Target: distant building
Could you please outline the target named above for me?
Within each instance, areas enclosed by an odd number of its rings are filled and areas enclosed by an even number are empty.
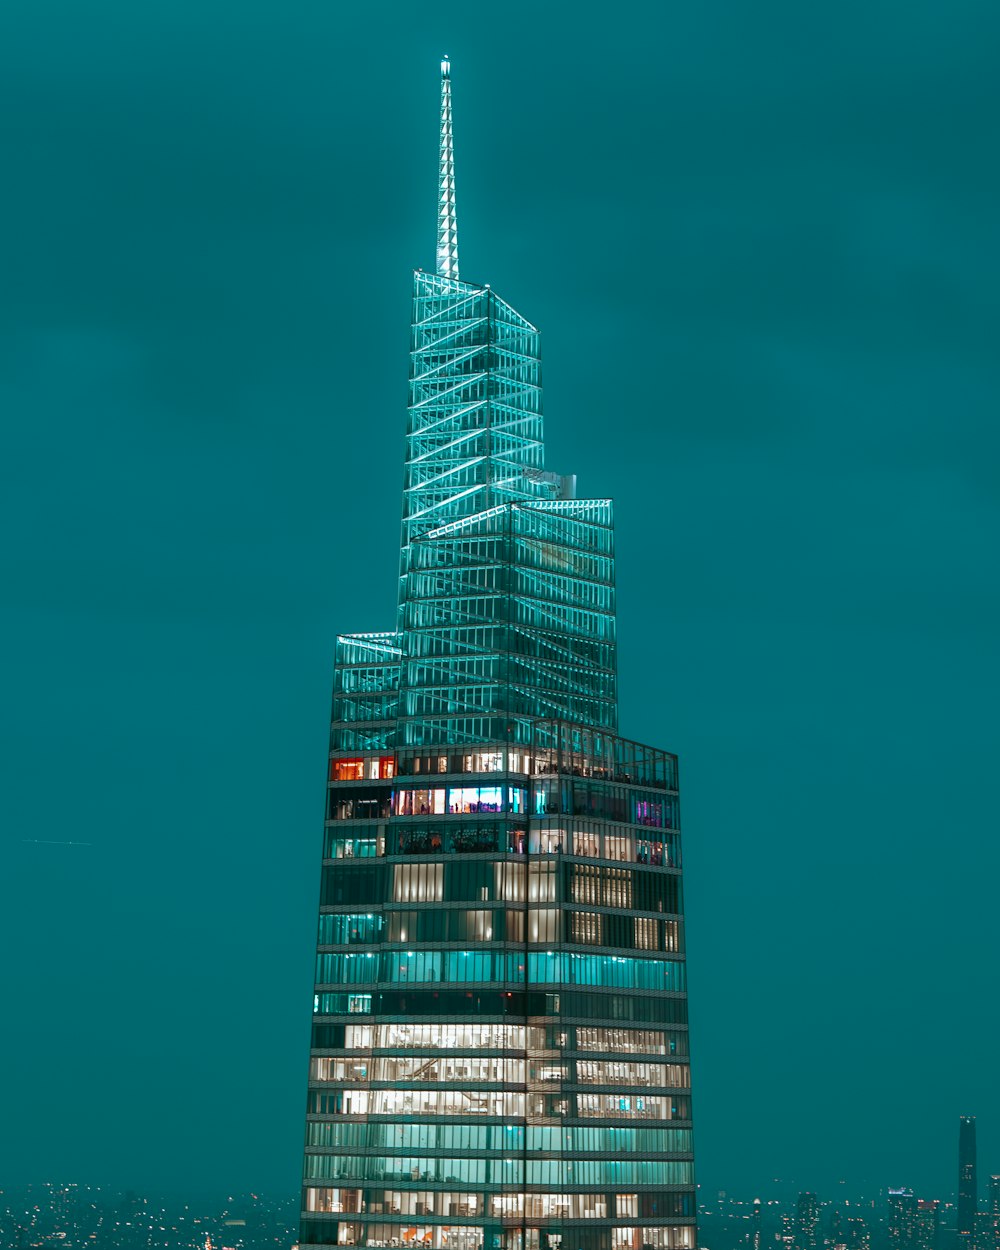
[[[815,1250],[818,1244],[819,1204],[816,1194],[809,1192],[801,1192],[798,1197],[795,1224],[795,1243],[798,1250]]]
[[[974,1245],[974,1239],[978,1194],[976,1147],[976,1118],[972,1116],[961,1116],[959,1136],[959,1168],[957,1218],[957,1238],[959,1247]]]
[[[976,1244],[977,1250],[1000,1250],[1000,1175],[992,1175],[988,1182],[986,1210],[979,1212],[977,1221]]]
[[[912,1190],[904,1188],[890,1188],[887,1195],[889,1208],[888,1221],[888,1239],[890,1250],[911,1250],[915,1243],[917,1216],[917,1203]]]
[[[914,1244],[917,1250],[936,1250],[939,1218],[938,1212],[940,1203],[936,1200],[919,1200],[916,1205],[914,1233]]]
[[[870,1250],[872,1238],[870,1229],[864,1217],[857,1215],[847,1216],[845,1221],[844,1240],[850,1250]]]

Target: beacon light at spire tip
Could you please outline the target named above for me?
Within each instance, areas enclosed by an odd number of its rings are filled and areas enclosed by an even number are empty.
[[[450,76],[450,60],[447,54],[444,55],[441,61],[441,71],[442,77],[446,78]]]

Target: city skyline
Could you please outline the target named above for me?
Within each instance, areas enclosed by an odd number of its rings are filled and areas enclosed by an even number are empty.
[[[298,1195],[243,1193],[171,1196],[155,1192],[117,1191],[112,1187],[50,1182],[0,1190],[0,1246],[5,1250],[31,1250],[59,1244],[70,1250],[88,1246],[95,1250],[289,1250],[296,1238]],[[812,1243],[836,1250],[954,1250],[958,1205],[942,1196],[920,1197],[909,1189],[884,1186],[856,1191],[840,1183],[829,1193],[769,1187],[763,1198],[737,1190],[701,1191],[698,1198],[699,1244],[706,1250],[757,1250],[772,1245],[778,1250],[810,1250]],[[977,1250],[995,1250],[1000,1243],[1000,1176],[993,1176],[979,1211]]]
[[[991,1046],[997,1029],[988,926],[998,861],[992,838],[995,680],[996,358],[987,332],[998,273],[988,126],[996,84],[985,60],[999,16],[985,5],[872,5],[862,15],[772,4],[764,12],[576,11],[571,25],[549,11],[514,6],[507,24],[468,12],[444,23],[389,5],[388,20],[305,8],[289,19],[252,7],[239,22],[183,0],[168,6],[12,11],[0,49],[10,184],[0,397],[14,417],[8,560],[10,695],[7,738],[3,1000],[16,1026],[3,1039],[12,1181],[54,1175],[123,1184],[296,1186],[315,855],[331,622],[378,630],[392,614],[399,476],[405,398],[406,272],[433,263],[435,106],[426,107],[423,68],[446,48],[462,66],[462,275],[496,284],[545,329],[550,463],[617,501],[623,723],[633,737],[683,750],[700,1181],[748,1190],[801,1169],[801,1188],[823,1195],[841,1178],[886,1177],[924,1194],[955,1185],[955,1117],[976,1114],[981,1176],[997,1171],[999,1112]],[[927,1080],[928,1006],[954,1035],[954,1060]]]

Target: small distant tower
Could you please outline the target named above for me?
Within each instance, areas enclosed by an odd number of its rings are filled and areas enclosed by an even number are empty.
[[[971,1247],[974,1243],[974,1236],[978,1194],[976,1140],[976,1117],[962,1115],[960,1119],[959,1142],[959,1168],[957,1214],[957,1229],[958,1247]]]
[[[839,1206],[834,1208],[830,1222],[830,1233],[827,1244],[844,1249],[846,1245],[846,1241],[843,1212]]]
[[[981,1215],[980,1220],[979,1250],[1000,1250],[1000,1175],[991,1175],[988,1184],[986,1212]]]
[[[939,1202],[935,1200],[918,1200],[916,1208],[915,1221],[914,1243],[918,1250],[935,1250],[937,1243],[937,1238],[939,1218]]]
[[[859,1215],[849,1215],[846,1219],[846,1230],[845,1241],[852,1250],[870,1250],[872,1242],[871,1231],[865,1219]]]
[[[760,1198],[754,1198],[750,1242],[751,1250],[761,1250],[762,1240],[762,1204]]]
[[[915,1242],[917,1203],[912,1190],[904,1188],[889,1188],[887,1197],[889,1206],[888,1235],[890,1250],[912,1250]]]
[[[795,1242],[798,1250],[815,1250],[818,1243],[819,1203],[816,1194],[809,1192],[801,1192],[798,1197],[796,1213],[796,1233]]]

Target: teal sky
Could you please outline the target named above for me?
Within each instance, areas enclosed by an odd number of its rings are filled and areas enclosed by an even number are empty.
[[[0,411],[4,415],[4,787],[0,842],[5,1180],[75,1179],[159,1189],[295,1191],[299,1166],[333,634],[392,626],[399,519],[410,269],[434,264],[438,57],[453,57],[462,276],[488,282],[544,331],[549,468],[578,473],[581,492],[616,497],[623,732],[680,752],[686,841],[699,1181],[708,1188],[765,1190],[773,1176],[830,1195],[838,1177],[946,1195],[955,1185],[958,1114],[979,1115],[980,1173],[1000,1172],[997,985],[998,403],[998,6],[989,0],[578,5],[435,6],[241,3],[7,0],[0,16]]]

